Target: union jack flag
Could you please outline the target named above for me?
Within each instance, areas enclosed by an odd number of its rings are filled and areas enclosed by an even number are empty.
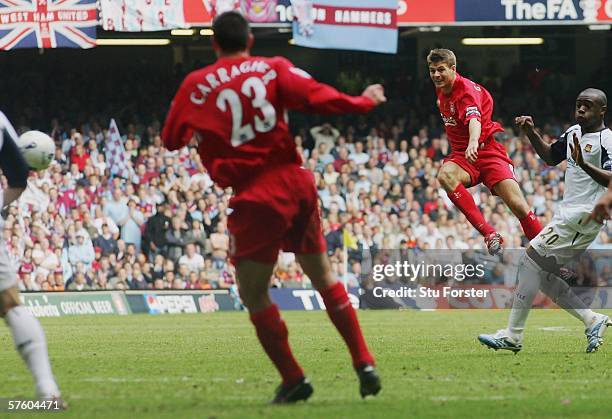
[[[91,48],[96,46],[96,28],[98,21],[96,0],[0,0],[0,50],[7,50],[18,48],[56,48],[60,47],[77,48]]]

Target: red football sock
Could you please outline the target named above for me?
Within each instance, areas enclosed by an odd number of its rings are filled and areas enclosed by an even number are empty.
[[[494,228],[486,222],[482,214],[476,205],[471,195],[462,183],[460,183],[455,190],[451,193],[448,196],[456,207],[463,213],[471,224],[485,237],[494,232],[495,232]]]
[[[537,236],[542,229],[542,227],[536,215],[531,210],[524,218],[519,221],[525,234],[528,239],[531,240],[536,236]]]
[[[339,282],[319,292],[321,293],[327,312],[332,322],[342,336],[350,351],[354,368],[357,368],[365,364],[375,365],[374,357],[369,351],[361,330],[355,311],[351,304],[346,290],[342,284]]]
[[[251,314],[250,318],[255,327],[259,340],[265,351],[276,367],[282,377],[283,384],[288,385],[293,385],[300,381],[304,376],[304,372],[293,356],[289,345],[287,328],[276,305],[272,305],[264,310]]]

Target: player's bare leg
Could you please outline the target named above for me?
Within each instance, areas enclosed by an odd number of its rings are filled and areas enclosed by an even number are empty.
[[[19,292],[15,286],[4,290],[0,291],[0,317],[3,317],[10,330],[17,350],[27,365],[34,379],[37,399],[51,401],[56,400],[61,409],[66,408],[66,404],[61,398],[60,391],[53,376],[49,360],[45,335],[37,319],[31,314],[29,310],[20,303]]]
[[[537,217],[530,208],[517,182],[512,179],[505,179],[494,185],[493,190],[506,204],[512,212],[519,220],[526,236],[530,241],[543,229]]]
[[[587,352],[594,352],[601,346],[606,329],[611,323],[609,317],[603,314],[593,312],[571,289],[567,283],[558,276],[560,267],[556,263],[552,257],[545,258],[539,255],[533,248],[529,247],[518,268],[518,281],[510,314],[507,328],[500,330],[494,335],[483,334],[478,337],[480,342],[492,349],[506,349],[515,353],[521,350],[525,323],[532,306],[533,301],[539,290],[543,292],[562,308],[579,320],[585,325],[585,333],[588,341]]]
[[[240,296],[244,304],[249,310],[251,320],[255,327],[258,338],[262,346],[282,377],[282,382],[272,402],[276,404],[292,403],[307,399],[311,396],[313,389],[304,374],[302,369],[293,356],[288,339],[288,331],[285,323],[281,316],[277,306],[272,303],[268,290],[273,269],[273,265],[246,260],[240,260],[237,264],[237,277]]]
[[[376,371],[374,358],[369,351],[361,330],[356,313],[350,302],[347,292],[343,285],[333,276],[327,254],[321,253],[319,254],[303,254],[297,256],[298,261],[316,289],[321,295],[326,306],[328,315],[347,345],[351,354],[353,365],[358,375],[360,382],[360,396],[376,395],[381,389],[380,379]]]
[[[540,290],[546,294],[552,300],[571,315],[582,322],[585,327],[585,333],[587,340],[587,353],[595,352],[603,344],[604,336],[608,326],[612,324],[609,317],[604,314],[595,312],[590,309],[581,298],[576,295],[566,281],[559,276],[568,273],[551,257],[546,258],[541,256],[531,247],[527,249],[527,254],[545,271],[541,283]]]
[[[449,193],[453,192],[457,187],[461,184],[467,187],[471,185],[471,179],[469,174],[457,164],[452,162],[446,162],[441,167],[437,177],[443,188]]]
[[[490,254],[497,254],[501,249],[503,238],[495,230],[491,225],[487,223],[482,214],[476,205],[471,195],[466,188],[470,186],[472,181],[469,174],[464,169],[454,162],[446,162],[441,167],[437,177],[438,180],[447,193],[449,198],[458,209],[465,215],[468,220],[483,236]]]
[[[518,282],[514,291],[514,296],[512,304],[512,308],[509,316],[507,328],[499,330],[494,334],[482,334],[478,336],[478,340],[484,345],[495,350],[509,350],[516,354],[522,349],[522,343],[525,324],[533,303],[535,297],[539,291],[543,271],[526,253],[519,263],[517,274]]]
[[[478,340],[484,345],[495,350],[509,350],[516,354],[522,349],[522,343],[524,330],[527,318],[530,312],[534,300],[541,287],[542,279],[548,274],[532,256],[532,252],[527,251],[523,256],[519,264],[517,274],[518,281],[514,293],[511,311],[508,320],[507,328],[499,330],[494,334],[482,334],[478,336]]]

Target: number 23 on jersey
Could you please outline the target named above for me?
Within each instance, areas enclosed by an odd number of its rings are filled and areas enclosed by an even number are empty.
[[[242,126],[244,113],[239,94],[234,89],[228,88],[224,89],[218,94],[216,104],[219,109],[223,112],[230,110],[232,119],[232,124],[231,143],[233,147],[237,147],[254,139],[256,134],[254,133],[266,133],[273,129],[277,121],[276,111],[272,104],[266,99],[267,94],[267,90],[265,85],[261,78],[255,77],[250,77],[243,82],[240,90],[242,94],[251,100],[251,105],[255,111],[259,110],[261,113],[261,117],[255,113],[253,120],[247,122]]]

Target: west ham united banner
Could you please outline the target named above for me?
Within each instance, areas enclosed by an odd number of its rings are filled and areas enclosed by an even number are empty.
[[[296,45],[315,48],[359,50],[384,53],[397,53],[397,0],[293,0],[292,5],[297,19],[293,24],[293,35]]]
[[[90,48],[96,46],[97,7],[96,0],[0,0],[0,50],[7,50],[19,48],[56,48],[60,47],[77,48]]]
[[[184,8],[184,0],[101,0],[101,15],[102,25],[105,30],[131,32],[156,31],[166,30],[176,28],[188,27],[185,21]]]

